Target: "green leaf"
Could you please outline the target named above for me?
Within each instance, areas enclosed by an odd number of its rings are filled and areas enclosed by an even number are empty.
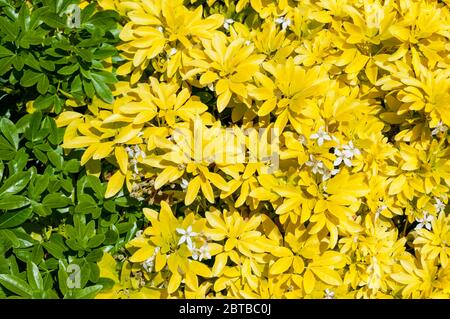
[[[78,173],[80,169],[80,164],[79,160],[74,159],[64,162],[63,169],[65,173]]]
[[[55,166],[58,170],[62,170],[64,161],[63,157],[61,155],[54,151],[50,151],[52,152],[48,152],[47,155],[51,164]]]
[[[73,64],[64,67],[58,70],[58,74],[65,75],[71,75],[79,69],[79,65],[77,64]]]
[[[28,282],[33,290],[43,290],[44,288],[43,280],[38,267],[34,263],[29,261],[28,263],[27,261],[27,276]]]
[[[0,229],[5,228],[11,228],[20,225],[30,218],[32,214],[32,209],[28,208],[29,209],[25,209],[18,212],[8,212],[1,214],[0,215]]]
[[[83,87],[86,94],[89,98],[93,98],[95,94],[95,90],[93,84],[87,80],[83,80]]]
[[[15,60],[15,56],[9,56],[11,57],[7,57],[0,59],[0,76],[4,75],[5,73],[9,71],[14,60]]]
[[[8,39],[9,40],[14,40],[17,38],[19,30],[18,29],[17,25],[11,22],[5,17],[0,17],[0,30],[6,33],[8,37],[5,39],[4,40]]]
[[[87,177],[86,175],[87,182],[89,187],[93,189],[97,198],[99,199],[103,199],[104,195],[105,189],[102,184],[98,177],[92,175],[88,175]]]
[[[42,21],[49,26],[56,29],[61,28],[66,28],[66,19],[59,16],[58,14],[54,13],[48,13],[43,17]]]
[[[25,87],[30,87],[36,84],[40,79],[40,78],[44,76],[42,73],[37,73],[33,71],[29,70],[25,70],[24,74],[21,79],[20,84]]]
[[[84,288],[76,292],[74,296],[77,299],[91,299],[95,297],[103,288],[103,286],[101,285],[94,285],[96,286],[92,286]]]
[[[16,229],[12,229],[11,231],[15,237],[15,239],[18,243],[18,248],[27,248],[32,246],[36,244],[36,241],[22,228],[14,228]]]
[[[49,86],[50,85],[48,77],[44,74],[39,78],[38,82],[37,89],[40,94],[42,94],[42,95],[47,93]]]
[[[0,130],[5,137],[14,149],[17,150],[19,145],[19,136],[16,128],[13,122],[6,118],[2,118],[0,121]]]
[[[9,56],[13,56],[14,54],[13,52],[6,48],[2,46],[0,46],[0,58],[6,57]]]
[[[25,188],[26,186],[29,182],[31,178],[31,173],[32,172],[28,171],[27,172],[23,172],[16,174],[15,174],[7,179],[0,188],[0,197],[1,197],[7,194],[9,195],[16,194]]]
[[[49,194],[43,198],[43,205],[49,208],[62,208],[72,204],[72,199],[68,198],[62,194],[56,193],[52,193],[54,194]]]
[[[89,248],[93,248],[97,247],[101,245],[105,239],[105,235],[103,234],[98,234],[94,236],[88,241],[88,246]]]
[[[96,78],[98,81],[110,84],[113,84],[117,82],[117,80],[115,76],[111,73],[104,71],[99,71],[101,72],[91,73],[91,76]]]
[[[101,98],[101,99],[110,104],[113,103],[113,96],[111,91],[107,84],[104,83],[102,77],[96,74],[91,74],[92,83],[97,93]]]
[[[25,281],[18,277],[13,275],[5,274],[0,274],[0,284],[1,284],[6,288],[12,292],[18,295],[26,298],[30,298],[32,294],[32,290],[30,286]]]
[[[36,109],[43,110],[47,109],[54,104],[54,100],[52,95],[47,95],[45,96],[40,96],[35,100],[34,105]]]
[[[10,210],[22,208],[29,205],[30,203],[29,199],[24,196],[18,195],[9,195],[5,198],[1,198],[0,201],[0,209],[6,210]]]
[[[45,249],[53,256],[58,259],[63,259],[64,257],[64,252],[68,250],[68,249],[64,243],[63,238],[61,235],[57,234],[52,234],[49,241],[45,242],[42,244]]]
[[[0,229],[0,239],[2,238],[4,239],[0,240],[0,244],[3,240],[3,242],[7,241],[6,242],[10,243],[13,248],[19,248],[21,245],[21,243],[17,237],[14,232],[8,229]]]

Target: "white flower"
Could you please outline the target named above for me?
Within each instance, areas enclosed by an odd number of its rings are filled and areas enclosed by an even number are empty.
[[[323,181],[325,181],[329,179],[333,176],[339,173],[340,171],[340,169],[334,169],[330,170],[326,168],[325,169],[323,173],[322,180]]]
[[[214,84],[210,83],[212,84],[208,84],[208,89],[213,92],[214,92],[215,88],[214,89]]]
[[[435,208],[437,213],[440,213],[444,211],[446,206],[440,199],[435,197],[436,204],[435,202],[434,206]]]
[[[160,247],[155,247],[153,254],[153,255],[143,262],[143,268],[148,272],[152,272],[154,265],[154,263],[156,256],[160,250]]]
[[[276,19],[275,18],[275,23],[280,24],[282,26],[282,30],[286,30],[291,24],[291,20],[289,19],[284,18],[286,17],[280,17]]]
[[[301,144],[305,146],[307,145],[307,141],[306,137],[302,134],[300,134],[298,138],[298,140]]]
[[[143,268],[148,272],[152,272],[154,265],[154,258],[153,256],[149,258],[143,262]]]
[[[331,290],[327,288],[326,288],[324,292],[325,294],[324,299],[334,299],[335,297],[335,293]]]
[[[189,184],[189,183],[186,179],[182,178],[180,185],[183,190],[186,190]]]
[[[315,159],[313,155],[310,155],[310,160],[305,163],[307,166],[312,167],[312,171],[314,174],[318,173],[323,174],[324,172],[324,165],[322,161],[318,160]]]
[[[353,157],[361,154],[358,148],[355,148],[352,141],[351,140],[348,144],[343,146],[343,151],[344,155],[350,158],[354,158]]]
[[[203,243],[205,244],[198,250],[200,254],[199,255],[199,261],[201,261],[203,259],[211,259],[211,254],[210,256],[209,248],[207,243]]]
[[[351,167],[352,165],[351,159],[344,154],[345,153],[337,148],[333,151],[336,156],[337,157],[334,162],[334,166],[339,166],[343,161],[346,166]]]
[[[203,246],[198,249],[196,249],[194,248],[192,252],[192,258],[195,260],[201,261],[204,259],[211,259],[211,257],[207,243],[204,243]]]
[[[334,162],[334,166],[339,166],[343,161],[346,166],[351,167],[352,165],[351,159],[355,156],[361,154],[359,150],[360,149],[355,148],[352,141],[350,141],[347,145],[343,145],[341,150],[337,148],[335,148],[334,153],[335,154],[337,158]]]
[[[437,125],[433,130],[431,133],[433,137],[434,136],[441,132],[445,133],[448,129],[448,127],[441,122],[443,121],[439,121]]]
[[[330,141],[331,141],[331,137],[327,132],[323,131],[323,127],[321,127],[318,132],[311,135],[310,138],[311,139],[317,139],[319,147],[320,145],[321,147],[325,140]]]
[[[192,241],[192,237],[194,237],[198,235],[198,234],[192,231],[192,226],[187,226],[189,227],[185,230],[181,228],[177,228],[176,231],[178,234],[182,235],[178,243],[178,245],[180,245],[186,242],[187,245],[190,251],[195,249],[194,245]]]
[[[429,215],[427,211],[424,211],[423,214],[423,218],[416,219],[416,220],[418,223],[415,229],[421,229],[424,227],[430,231],[432,227],[433,215]]]
[[[230,19],[226,19],[223,25],[226,30],[229,30],[230,25],[234,23],[235,21],[233,19],[229,18]]]

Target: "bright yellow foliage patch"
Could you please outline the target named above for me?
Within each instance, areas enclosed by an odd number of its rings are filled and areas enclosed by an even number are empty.
[[[59,115],[58,126],[67,126],[63,148],[84,150],[82,161],[95,175],[106,164],[116,168],[109,172],[106,198],[124,191],[150,205],[144,211],[149,225],[127,244],[128,256],[119,274],[110,255],[106,254],[100,263],[101,275],[115,281],[112,291],[101,292],[102,297],[152,297],[317,298],[450,298],[450,217],[447,205],[450,183],[450,153],[448,129],[450,125],[450,12],[447,1],[378,0],[362,1],[343,0],[279,1],[271,0],[209,1],[191,1],[139,0],[125,1],[99,1],[104,8],[117,10],[125,20],[120,36],[123,61],[115,72],[123,78],[116,86],[112,106],[94,99],[86,114],[71,109]],[[275,170],[270,169],[273,161],[256,156],[261,145],[278,156],[279,162]],[[258,129],[278,130],[278,139],[273,141],[267,132],[258,137]],[[245,151],[236,150],[235,144],[244,145]],[[249,160],[255,154],[257,161]]]

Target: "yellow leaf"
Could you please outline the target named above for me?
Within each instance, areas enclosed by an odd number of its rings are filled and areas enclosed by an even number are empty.
[[[376,84],[378,73],[378,66],[372,61],[374,60],[370,60],[367,64],[365,68],[365,73],[370,82],[374,85]]]
[[[187,287],[193,290],[197,290],[198,288],[198,279],[196,275],[191,271],[187,271],[185,277],[185,282]]]
[[[397,177],[391,182],[388,193],[390,195],[395,195],[401,192],[403,187],[404,187],[406,182],[406,178],[405,175],[400,175]]]
[[[175,292],[179,287],[181,283],[182,278],[180,274],[178,272],[174,272],[176,273],[173,273],[170,279],[167,289],[168,289],[168,293],[171,294]]]
[[[275,275],[283,273],[287,271],[291,266],[293,261],[293,257],[283,257],[279,259],[270,267],[270,274]]]
[[[417,281],[414,277],[405,273],[395,273],[390,275],[394,280],[402,284],[407,285],[413,283]]]
[[[226,265],[228,258],[228,254],[226,253],[219,253],[215,258],[215,262],[212,271],[214,277],[220,277],[222,274],[223,270]]]
[[[161,271],[166,264],[166,259],[167,261],[166,255],[165,255],[158,253],[155,258],[155,271],[157,272]]]
[[[88,136],[80,136],[72,138],[69,140],[64,142],[62,145],[63,148],[80,148],[85,147],[98,142],[99,138],[92,137]]]
[[[84,165],[91,159],[93,155],[96,151],[100,144],[98,143],[94,144],[93,144],[88,147],[83,154],[80,160],[80,164],[83,165]]]
[[[190,262],[190,268],[192,271],[194,273],[205,278],[208,278],[212,276],[212,273],[210,269],[203,263],[194,260]]]
[[[125,181],[125,176],[120,170],[113,174],[108,183],[105,195],[105,198],[109,198],[117,194],[122,188]]]
[[[369,57],[361,54],[357,52],[356,56],[350,64],[345,68],[345,72],[348,73],[359,73],[359,72],[365,65],[369,59]]]
[[[128,169],[128,155],[126,151],[120,146],[116,147],[115,148],[115,156],[121,170],[123,174],[126,174]]]
[[[114,142],[108,142],[104,143],[100,143],[93,155],[93,159],[95,160],[99,160],[104,158],[110,155],[113,150]]]
[[[200,84],[202,85],[206,85],[212,83],[219,78],[217,74],[210,71],[206,71],[200,78]]]
[[[178,170],[176,167],[170,166],[166,168],[157,176],[154,186],[156,190],[160,188],[169,182],[172,182],[176,180],[183,175],[184,171],[182,170]]]
[[[335,271],[325,267],[312,267],[311,269],[318,278],[327,284],[332,285],[339,286],[342,282],[342,281],[338,273]]]
[[[297,208],[301,205],[302,201],[301,199],[297,198],[289,198],[284,201],[283,204],[278,207],[276,211],[276,214],[281,215],[287,213],[291,211],[295,208]]]
[[[102,257],[102,258],[98,263],[98,264],[100,271],[100,277],[103,278],[108,278],[114,280],[114,282],[119,283],[119,280],[118,275],[116,269],[116,262],[115,260],[109,253],[105,252]]]
[[[315,279],[314,274],[310,271],[312,270],[307,269],[305,272],[303,279],[303,283],[304,289],[306,294],[310,294],[313,290],[315,285]]]
[[[130,258],[129,260],[134,263],[143,262],[152,256],[154,252],[154,247],[148,246],[144,246],[136,251]]]
[[[66,126],[72,122],[74,120],[83,116],[83,115],[77,112],[69,111],[68,111],[60,114],[56,120],[57,127],[62,127]]]
[[[220,113],[225,109],[229,102],[231,98],[232,94],[230,90],[226,90],[224,93],[218,96],[217,101],[218,112]]]
[[[193,202],[197,195],[200,189],[200,177],[198,176],[194,178],[194,179],[190,181],[188,187],[187,186],[187,191],[185,199],[185,205],[187,206],[191,204]]]

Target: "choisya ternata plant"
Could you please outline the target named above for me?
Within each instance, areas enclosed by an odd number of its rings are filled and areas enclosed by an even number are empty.
[[[448,132],[450,112],[449,6],[443,1],[260,1],[135,1],[99,1],[102,7],[119,11],[123,17],[122,42],[118,47],[124,60],[117,70],[122,80],[115,84],[114,101],[111,105],[95,99],[83,114],[76,107],[59,115],[57,125],[66,128],[63,148],[83,150],[81,160],[91,174],[102,176],[107,183],[106,198],[122,194],[144,201],[148,226],[127,244],[127,260],[118,261],[106,253],[100,264],[101,275],[116,282],[112,287],[101,292],[98,297],[163,297],[306,298],[449,298],[449,287],[448,195],[450,183],[450,153]],[[260,146],[276,157],[278,162],[260,154]],[[277,139],[266,132],[275,129]]]

